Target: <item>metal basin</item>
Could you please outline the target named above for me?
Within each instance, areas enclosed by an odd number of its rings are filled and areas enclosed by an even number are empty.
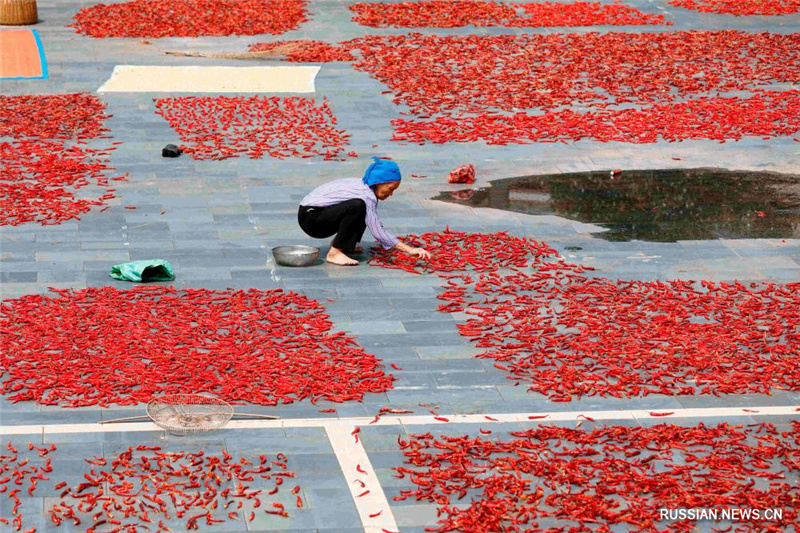
[[[272,249],[273,256],[279,265],[295,267],[310,266],[318,259],[320,251],[319,248],[301,245],[294,245],[292,246],[280,246]]]

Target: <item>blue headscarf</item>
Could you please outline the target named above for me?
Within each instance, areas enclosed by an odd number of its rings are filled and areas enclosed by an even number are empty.
[[[392,182],[401,180],[401,175],[399,167],[394,161],[381,159],[377,157],[373,157],[374,162],[369,167],[366,171],[362,180],[365,185],[372,187],[378,184]]]

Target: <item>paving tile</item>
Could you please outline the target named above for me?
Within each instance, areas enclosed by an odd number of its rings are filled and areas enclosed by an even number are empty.
[[[34,271],[21,271],[17,272],[13,271],[2,271],[0,274],[0,283],[29,283],[37,281],[37,273]]]

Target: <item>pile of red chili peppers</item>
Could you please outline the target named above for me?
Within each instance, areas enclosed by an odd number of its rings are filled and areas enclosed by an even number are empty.
[[[762,0],[754,1],[732,0],[668,0],[671,5],[706,13],[729,14],[737,16],[752,15],[784,15],[800,12],[800,0]]]
[[[181,148],[194,158],[219,160],[244,155],[254,159],[267,155],[275,158],[324,156],[324,160],[346,160],[340,155],[349,144],[349,134],[336,127],[337,121],[327,101],[318,104],[314,98],[290,97],[183,97],[155,99],[156,113],[164,117],[186,145]],[[354,152],[347,152],[348,157],[358,157]]]
[[[322,305],[299,294],[279,290],[215,291],[200,289],[177,290],[170,287],[140,287],[124,291],[107,286],[76,291],[54,290],[56,296],[30,295],[4,301],[0,307],[0,368],[3,372],[0,390],[11,402],[27,401],[70,407],[144,404],[157,395],[208,392],[228,401],[273,405],[306,399],[334,401],[361,400],[366,392],[384,392],[392,387],[393,376],[384,373],[378,360],[341,332],[331,332],[332,324]]]
[[[607,33],[476,36],[437,36],[416,34],[362,38],[349,46],[358,46],[364,58],[354,66],[375,76],[397,94],[397,103],[405,104],[417,115],[441,113],[446,116],[476,114],[492,110],[510,112],[529,108],[550,109],[576,104],[603,109],[610,105],[631,104],[637,105],[679,102],[698,96],[736,91],[752,91],[776,82],[791,83],[800,75],[800,62],[792,60],[794,50],[800,49],[800,34],[750,34],[731,30],[658,33]]]
[[[394,119],[395,140],[416,142],[485,141],[491,144],[574,141],[585,138],[636,143],[693,139],[736,140],[746,136],[770,137],[795,134],[799,129],[800,90],[768,90],[772,83],[792,83],[800,77],[800,61],[793,60],[794,51],[800,50],[800,34],[747,33],[725,30],[664,33],[610,33],[474,36],[437,36],[417,34],[363,37],[333,45],[310,43],[299,51],[287,51],[289,61],[349,61],[357,49],[361,57],[353,65],[387,85],[399,105],[407,106],[413,119]],[[276,48],[281,43],[253,47]]]
[[[662,139],[672,142],[686,140],[711,139],[723,142],[751,136],[767,139],[779,136],[792,136],[800,130],[800,91],[762,91],[749,98],[731,97],[701,97],[684,102],[661,104],[634,109],[613,110],[609,109],[581,113],[569,109],[534,115],[519,112],[512,115],[490,114],[458,118],[446,117],[438,118],[433,121],[393,120],[395,132],[392,140],[407,141],[423,144],[428,141],[433,143],[483,141],[490,145],[536,142],[548,143],[592,139],[603,142],[654,143]]]
[[[14,502],[11,511],[12,518],[7,518],[0,514],[0,525],[13,527],[14,531],[21,531],[23,525],[20,510],[22,503],[19,494],[25,491],[28,496],[33,496],[39,481],[45,481],[51,479],[46,475],[52,472],[51,460],[48,456],[42,465],[40,459],[57,449],[55,443],[46,448],[29,443],[26,450],[20,450],[14,446],[12,442],[8,441],[4,449],[0,450],[0,495]],[[38,457],[29,457],[23,458],[29,452],[36,453]],[[36,532],[34,527],[25,533]]]
[[[103,136],[109,131],[105,126],[105,121],[108,117],[105,113],[106,107],[97,96],[87,93],[72,93],[71,94],[0,96],[0,137],[52,139],[83,141]]]
[[[773,389],[800,390],[800,362],[795,355],[800,349],[800,282],[783,285],[771,283],[753,284],[680,281],[624,281],[583,275],[590,268],[568,263],[546,244],[505,234],[469,234],[449,231],[407,237],[410,244],[431,250],[434,259],[424,264],[403,255],[380,251],[372,261],[376,265],[416,272],[436,272],[445,279],[439,310],[446,313],[463,312],[471,316],[458,330],[486,351],[478,356],[496,360],[495,367],[509,373],[508,378],[556,401],[565,402],[577,396],[614,396],[768,393]]]
[[[362,2],[349,6],[355,13],[353,21],[366,26],[383,28],[388,27],[434,27],[449,28],[470,25],[478,26],[533,27],[610,25],[656,25],[665,23],[662,15],[648,15],[628,6],[620,4],[607,4],[581,1],[564,3],[542,2],[523,4],[510,4],[479,0],[428,0],[419,2],[379,3]]]
[[[220,454],[165,451],[159,446],[140,446],[128,448],[110,461],[102,457],[84,460],[93,466],[83,482],[71,487],[61,482],[56,488],[64,488],[60,495],[61,501],[49,509],[50,520],[57,526],[69,520],[74,525],[88,526],[87,532],[92,533],[98,528],[115,532],[147,530],[161,532],[172,530],[162,521],[173,519],[186,519],[186,530],[205,530],[214,524],[234,521],[251,522],[259,512],[285,517],[289,516],[284,504],[273,500],[283,483],[296,475],[287,469],[287,457],[279,452],[274,460],[261,454],[256,463],[244,457],[235,458],[225,451]],[[303,507],[303,500],[298,485],[290,491],[296,495],[296,507]],[[265,479],[273,484],[271,488],[263,487]],[[260,488],[253,488],[250,484],[255,481]]]
[[[78,219],[93,206],[102,205],[104,201],[114,197],[114,189],[109,187],[109,180],[125,180],[124,175],[110,178],[105,175],[114,170],[108,163],[108,156],[118,143],[106,148],[91,149],[84,146],[91,140],[107,138],[105,106],[96,96],[85,93],[52,95],[0,96],[0,137],[12,137],[12,142],[0,142],[0,226],[37,222],[43,225],[58,224],[71,219]],[[99,198],[78,197],[78,189],[94,185],[107,188]]]
[[[797,485],[790,479],[800,474],[800,422],[792,422],[792,430],[781,432],[772,424],[697,426],[686,427],[662,424],[651,427],[604,426],[589,431],[551,426],[511,434],[515,440],[506,441],[483,437],[414,435],[407,441],[398,440],[409,466],[395,468],[398,478],[408,477],[418,488],[402,491],[397,500],[412,498],[437,503],[442,518],[436,531],[495,531],[499,532],[544,531],[536,521],[551,518],[563,524],[545,531],[606,531],[617,523],[633,531],[693,531],[697,525],[691,521],[659,521],[659,509],[783,509],[783,520],[741,520],[741,530],[782,531],[797,523],[800,504]]]
[[[650,15],[620,3],[608,4],[597,2],[588,2],[578,1],[569,3],[551,2],[535,2],[516,5],[526,14],[525,18],[520,17],[513,21],[511,26],[528,27],[566,26],[619,25],[672,25],[671,21],[667,23],[662,15]]]
[[[281,34],[295,29],[308,20],[306,14],[306,0],[135,0],[116,4],[98,4],[82,9],[75,15],[73,27],[80,33],[97,38],[120,37],[145,37],[149,38],[276,34]]]

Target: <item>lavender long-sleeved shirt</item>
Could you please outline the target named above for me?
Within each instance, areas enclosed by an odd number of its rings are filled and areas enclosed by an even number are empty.
[[[366,205],[366,212],[365,222],[373,237],[386,249],[392,248],[400,242],[395,236],[385,230],[377,214],[378,199],[372,189],[364,184],[359,178],[346,178],[329,182],[318,187],[312,191],[300,202],[300,206],[317,207],[326,207],[353,199],[362,199]]]

